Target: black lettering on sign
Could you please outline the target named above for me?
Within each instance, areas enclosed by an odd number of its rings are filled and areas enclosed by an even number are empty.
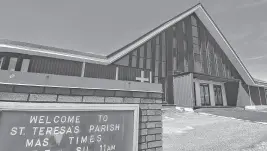
[[[98,151],[132,151],[132,147],[128,147],[133,145],[133,128],[134,122],[133,111],[3,111],[1,116],[0,135],[0,146],[0,151],[13,151],[17,150],[22,151],[89,151],[93,150]]]

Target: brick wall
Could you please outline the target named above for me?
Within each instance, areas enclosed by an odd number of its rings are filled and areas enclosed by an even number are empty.
[[[24,86],[14,85],[6,85],[0,84],[0,101],[28,102],[51,102],[74,103],[103,104],[112,104],[116,103],[125,104],[140,104],[139,131],[139,151],[162,151],[162,110],[161,112],[162,104],[162,94],[160,93],[135,92],[125,91],[96,90],[88,89],[75,89],[65,88],[43,87]]]

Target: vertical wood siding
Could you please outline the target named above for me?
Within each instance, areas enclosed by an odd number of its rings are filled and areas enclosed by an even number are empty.
[[[112,65],[107,65],[109,66],[104,65],[94,64],[86,63],[85,68],[84,77],[98,78],[109,79],[115,79],[116,75],[116,66]]]
[[[118,76],[118,80],[133,81],[137,81],[136,78],[137,77],[141,77],[141,71],[144,71],[145,75],[146,76],[144,77],[149,79],[149,75],[150,71],[148,70],[144,70],[136,68],[131,68],[122,66],[118,66],[119,68]]]
[[[76,76],[81,76],[82,64],[81,62],[77,62],[73,61],[58,59],[42,57],[32,57],[30,63],[29,72],[42,73],[59,75]]]
[[[193,107],[194,105],[193,88],[193,79],[192,74],[190,74],[186,75],[177,77],[174,77],[173,81],[174,89],[174,102],[177,106],[188,107]]]

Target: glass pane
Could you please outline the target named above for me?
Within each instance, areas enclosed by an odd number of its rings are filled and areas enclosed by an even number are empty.
[[[173,56],[176,57],[177,55],[177,53],[176,48],[173,48]]]
[[[207,85],[205,85],[205,100],[207,105],[210,105],[210,98],[209,94],[210,94],[209,90],[209,86]]]
[[[197,21],[195,17],[193,16],[191,16],[191,22],[193,26],[197,26]]]
[[[152,58],[151,44],[151,41],[148,41],[147,44],[147,58]]]
[[[184,71],[187,72],[188,72],[188,62],[186,56],[184,59]]]
[[[175,61],[177,61],[175,56],[174,58],[173,56],[173,70],[177,70],[177,65],[176,67],[177,62]]]
[[[144,46],[141,46],[139,52],[140,57],[144,57]]]
[[[165,77],[166,75],[166,62],[162,62],[162,77]]]
[[[173,37],[173,48],[177,48],[177,41],[175,37]]]
[[[139,58],[139,68],[143,68],[144,66],[144,58]]]
[[[158,76],[159,74],[159,61],[156,61],[155,64],[155,76]]]
[[[132,56],[132,67],[136,67],[137,65],[137,57],[136,56]]]
[[[194,26],[192,26],[192,36],[197,37],[198,37],[198,28]]]
[[[154,77],[154,83],[158,83],[159,78],[158,77]]]
[[[200,54],[199,47],[198,45],[193,44],[193,52],[196,53]]]
[[[119,65],[128,66],[129,64],[129,55],[125,56],[115,63],[115,64]]]
[[[134,50],[132,53],[133,56],[137,56],[137,50]]]
[[[156,36],[156,45],[159,45],[159,36]]]
[[[164,48],[165,50],[165,32],[162,32],[161,38],[162,50]]]
[[[151,59],[146,59],[146,69],[151,69]]]
[[[8,69],[10,71],[15,71],[16,64],[17,62],[17,58],[12,58],[14,57],[10,58],[10,61]]]
[[[205,90],[204,92],[204,88],[201,84],[200,86],[200,93],[201,101],[201,105],[204,105],[205,103],[205,96],[204,98],[205,95],[204,94]]]
[[[158,44],[156,47],[156,60],[160,60],[160,46]]]
[[[193,37],[193,44],[199,45],[199,41],[198,37]]]
[[[166,49],[162,49],[162,61],[166,61]]]
[[[182,28],[184,33],[186,33],[186,28],[185,23],[186,22],[182,21]]]
[[[201,62],[201,60],[200,55],[195,53],[194,56],[195,61],[197,62]]]
[[[226,77],[226,73],[225,64],[222,64],[223,72],[223,77]]]
[[[186,40],[183,40],[184,50],[185,51],[187,51],[187,44]]]
[[[172,27],[173,31],[173,37],[176,37],[176,27],[174,26]]]

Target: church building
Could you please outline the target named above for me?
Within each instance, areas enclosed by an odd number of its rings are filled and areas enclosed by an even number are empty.
[[[1,75],[10,72],[19,72],[40,75],[40,74],[66,76],[71,76],[83,78],[90,77],[90,78],[107,79],[153,83],[161,83],[165,103],[183,107],[195,108],[202,107],[245,106],[266,105],[266,93],[267,83],[253,78],[248,71],[227,40],[204,8],[201,4],[197,5],[174,17],[163,23],[130,43],[125,43],[124,47],[106,56],[89,53],[80,52],[77,50],[69,50],[46,46],[10,40],[0,40],[0,83],[5,83],[5,81],[1,81]]]

